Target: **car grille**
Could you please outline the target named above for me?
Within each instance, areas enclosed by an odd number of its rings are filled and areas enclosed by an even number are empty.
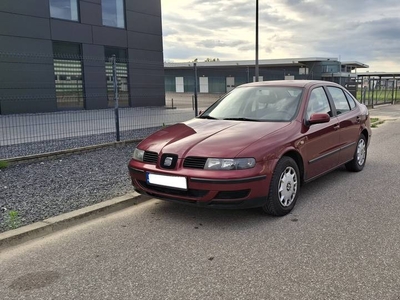
[[[184,161],[183,167],[185,168],[200,169],[204,169],[205,163],[206,165],[207,158],[197,157],[187,157]]]
[[[206,190],[189,189],[187,190],[179,190],[171,188],[158,186],[155,186],[147,184],[147,182],[138,180],[140,184],[140,185],[149,190],[155,192],[177,196],[182,196],[186,197],[199,198],[204,197],[210,191]]]
[[[151,164],[157,164],[158,158],[158,154],[154,152],[146,151],[145,152],[143,158],[143,162]]]

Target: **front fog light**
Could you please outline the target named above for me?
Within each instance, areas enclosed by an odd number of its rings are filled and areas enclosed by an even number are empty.
[[[143,161],[144,155],[144,151],[137,148],[135,148],[134,152],[132,157],[134,157],[132,158],[139,161]]]

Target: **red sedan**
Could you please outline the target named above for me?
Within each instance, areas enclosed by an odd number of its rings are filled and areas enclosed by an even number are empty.
[[[268,214],[282,216],[290,212],[294,206],[299,194],[301,185],[343,165],[350,171],[360,172],[366,163],[367,151],[371,136],[370,123],[368,109],[357,101],[348,91],[338,84],[322,81],[271,81],[246,84],[236,88],[211,106],[198,117],[160,130],[142,141],[134,151],[129,167],[132,183],[136,191],[161,199],[201,206],[221,208],[237,208],[260,207]]]

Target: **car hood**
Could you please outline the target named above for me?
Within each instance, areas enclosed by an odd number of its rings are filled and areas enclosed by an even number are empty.
[[[165,128],[153,134],[141,142],[137,147],[143,150],[155,152],[160,154],[163,153],[177,154],[179,158],[191,156],[201,157],[234,158],[243,150],[260,139],[288,125],[290,123],[274,122],[229,121],[225,120],[193,119],[192,120]]]

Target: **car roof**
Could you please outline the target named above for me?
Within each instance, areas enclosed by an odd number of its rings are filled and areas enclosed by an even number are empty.
[[[268,81],[256,82],[240,85],[243,87],[267,86],[276,86],[295,87],[299,87],[303,88],[307,86],[320,85],[324,85],[337,86],[341,87],[341,86],[333,82],[328,81],[310,80],[275,80],[273,81]]]

